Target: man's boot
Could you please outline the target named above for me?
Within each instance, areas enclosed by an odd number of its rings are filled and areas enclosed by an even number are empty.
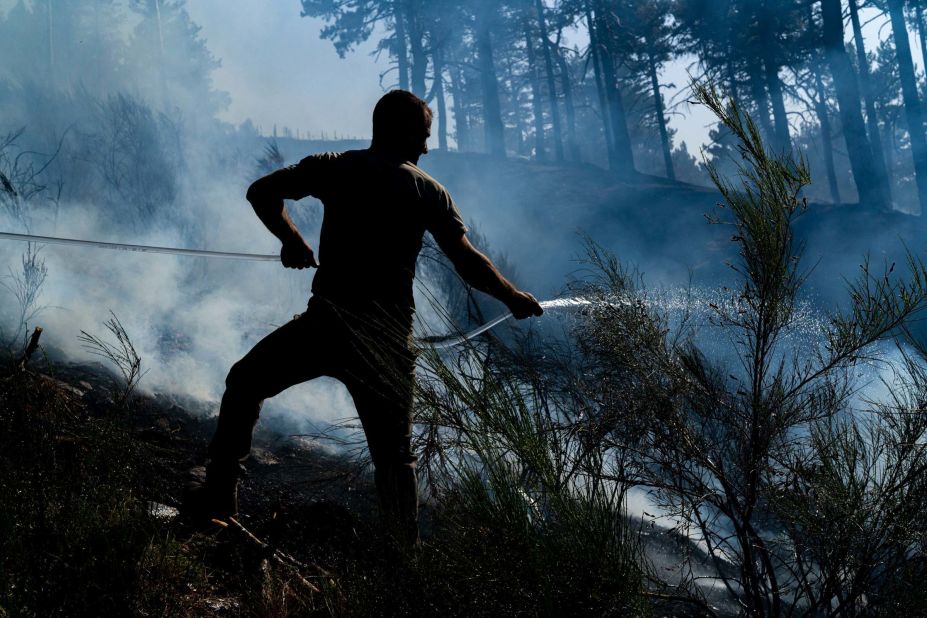
[[[190,472],[190,477],[184,492],[181,511],[182,515],[195,522],[207,522],[213,519],[225,520],[238,514],[237,490],[240,467],[237,463],[233,466],[221,466],[211,463],[205,467],[193,468]]]
[[[418,510],[418,501],[415,465],[401,465],[385,466],[375,470],[375,476],[382,519],[388,535],[402,547],[411,548],[419,545]]]

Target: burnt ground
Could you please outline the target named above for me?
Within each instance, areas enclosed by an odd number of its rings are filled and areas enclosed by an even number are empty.
[[[255,431],[252,453],[245,465],[246,473],[241,481],[240,508],[243,523],[288,539],[288,543],[298,547],[299,542],[315,545],[332,537],[341,537],[346,530],[357,538],[376,523],[376,505],[372,478],[364,461],[340,455],[311,437],[280,434],[259,423]],[[179,508],[183,489],[190,476],[190,470],[206,461],[207,446],[216,426],[213,405],[190,399],[158,395],[135,395],[123,419],[133,439],[145,448],[153,482],[147,489],[149,501]],[[81,398],[90,410],[104,410],[114,405],[110,394],[118,379],[102,364],[57,362],[45,376]]]
[[[175,514],[192,467],[204,464],[207,445],[216,425],[201,402],[181,401],[162,395],[134,395],[126,406],[117,405],[112,394],[120,382],[103,364],[81,364],[35,357],[28,370],[0,376],[1,380],[39,395],[45,408],[65,411],[49,419],[52,429],[37,438],[54,444],[52,469],[57,481],[71,482],[63,477],[75,474],[74,485],[89,481],[82,475],[83,461],[68,466],[58,453],[59,443],[69,443],[75,460],[107,459],[106,448],[115,450],[110,467],[137,468],[136,481],[116,488],[134,493],[161,540],[178,543],[174,549],[192,561],[197,572],[188,582],[180,581],[162,615],[291,615],[343,613],[330,605],[342,597],[338,590],[313,595],[292,582],[297,572],[266,558],[268,554],[230,530],[214,524],[194,527]],[[378,530],[372,479],[362,462],[334,454],[306,438],[280,435],[259,427],[255,434],[254,447],[240,491],[240,523],[260,539],[306,566],[309,581],[327,581],[319,574],[329,570],[342,574],[356,563],[377,563],[396,556]],[[0,616],[19,615],[15,606],[6,606],[0,589]],[[121,460],[115,451],[130,443],[130,461]],[[102,438],[94,428],[112,422],[116,427]],[[86,610],[70,607],[59,615],[84,615]],[[159,615],[150,608],[135,608],[138,615]],[[19,411],[9,408],[11,398],[3,397],[3,405],[15,417]],[[255,601],[254,580],[265,580]],[[15,420],[3,430],[14,432]],[[30,466],[42,468],[47,462],[34,462]],[[6,575],[0,567],[0,585]],[[28,424],[30,409],[24,405]]]
[[[215,423],[204,403],[161,396],[136,395],[126,407],[114,403],[112,394],[121,381],[104,365],[42,359],[38,353],[27,371],[0,376],[0,383],[13,384],[62,404],[68,412],[51,418],[52,430],[40,438],[57,444],[64,438],[77,444],[78,459],[103,458],[104,466],[138,468],[135,484],[128,488],[143,506],[144,533],[154,535],[148,546],[158,546],[162,573],[150,566],[144,550],[137,564],[147,565],[137,577],[159,578],[156,587],[131,604],[133,615],[198,616],[369,615],[445,615],[449,610],[422,591],[433,584],[427,562],[434,515],[432,504],[422,505],[424,552],[417,557],[400,553],[379,532],[371,475],[359,460],[341,455],[306,437],[281,435],[259,425],[240,493],[240,523],[272,548],[265,552],[233,531],[219,526],[191,527],[166,507],[177,507],[191,468],[202,464]],[[641,536],[656,575],[671,584],[679,580],[679,556],[698,549],[676,533],[650,528]],[[706,615],[698,606],[670,596],[655,595],[647,602],[656,616]],[[117,424],[115,443],[93,437],[91,428],[104,418]],[[66,484],[73,473],[76,484],[86,482],[81,474],[56,460],[53,474]],[[61,592],[69,607],[65,612],[48,611],[46,615],[103,615],[74,608],[71,592]],[[267,559],[276,549],[303,565],[297,570]],[[716,613],[729,614],[724,601],[708,595]],[[308,592],[298,581],[301,576],[321,588],[321,592]],[[515,612],[546,616],[542,608]],[[6,605],[10,616],[20,615],[14,606]],[[118,543],[104,530],[104,542]],[[77,552],[94,542],[79,541]],[[0,594],[0,616],[4,616],[4,597]],[[128,447],[129,459],[115,453]],[[106,449],[113,449],[112,462],[107,461]],[[0,558],[0,584],[4,575]]]

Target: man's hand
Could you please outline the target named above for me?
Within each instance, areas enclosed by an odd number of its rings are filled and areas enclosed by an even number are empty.
[[[309,267],[318,267],[313,251],[305,241],[301,237],[284,243],[281,249],[280,255],[283,266],[287,268],[303,269]]]
[[[539,316],[543,314],[543,309],[534,296],[526,292],[516,290],[506,304],[516,319],[522,319],[533,316]]]

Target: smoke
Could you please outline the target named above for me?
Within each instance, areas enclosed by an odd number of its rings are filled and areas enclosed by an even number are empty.
[[[226,370],[260,338],[304,310],[312,275],[302,271],[287,271],[275,263],[250,263],[221,264],[196,258],[108,251],[47,245],[40,250],[49,272],[38,303],[45,307],[36,319],[45,329],[45,343],[61,350],[69,358],[88,360],[92,358],[75,337],[82,330],[98,334],[109,309],[119,316],[142,358],[147,373],[140,386],[143,390],[214,401],[221,395]],[[213,187],[209,192],[216,199],[197,203],[203,217],[211,223],[202,239],[206,246],[274,253],[275,240],[262,233],[240,191]],[[190,246],[190,238],[179,230],[162,225],[129,239],[120,236],[92,205],[64,204],[56,225],[73,237],[133,241],[146,244]],[[272,407],[285,408],[316,420],[335,420],[352,414],[348,398],[332,383],[319,383],[274,403]],[[0,248],[4,263],[15,264],[25,245],[5,242]],[[31,228],[34,233],[55,233],[40,222]],[[14,222],[5,220],[3,229],[11,229]]]
[[[144,393],[160,393],[176,399],[193,398],[216,410],[228,369],[264,336],[305,310],[314,271],[285,270],[279,263],[234,261],[56,245],[40,245],[39,253],[49,272],[37,302],[41,309],[33,323],[44,327],[43,342],[69,359],[86,362],[99,360],[76,338],[81,331],[104,335],[103,322],[112,310],[123,323],[142,360],[145,375],[138,389]],[[185,150],[186,160],[176,199],[163,213],[154,213],[137,228],[101,202],[63,201],[52,205],[38,200],[29,203],[26,220],[5,211],[0,219],[2,230],[114,242],[270,254],[278,252],[280,243],[263,228],[244,197],[254,157],[219,174],[209,152],[228,145],[220,141],[190,140]],[[293,388],[267,402],[262,418],[289,433],[308,433],[354,415],[353,402],[344,386],[333,379],[319,379]],[[308,241],[317,247],[321,205],[313,199],[289,206]],[[26,244],[1,242],[0,260],[14,269]],[[430,329],[445,323],[418,289],[420,314]],[[17,326],[10,322],[16,311],[4,311],[3,333],[9,335]],[[15,300],[1,291],[4,306],[15,310]],[[286,152],[287,164],[304,153]],[[252,152],[260,153],[261,140],[252,140]],[[306,349],[307,354],[324,352]]]
[[[215,119],[241,119],[228,114],[229,97],[213,84],[251,93],[244,108],[292,114],[304,106],[320,126],[351,116],[349,127],[366,127],[380,85],[331,59],[323,69],[339,86],[323,88],[351,105],[290,93],[280,84],[257,86],[250,76],[277,61],[268,52],[253,54],[246,67],[230,50],[242,37],[233,32],[251,24],[240,13],[229,17],[229,34],[220,34],[214,24],[201,33],[179,2],[161,17],[159,38],[156,14],[117,3],[73,3],[62,4],[50,30],[45,3],[1,5],[0,50],[8,60],[0,70],[0,134],[26,128],[0,168],[14,160],[43,172],[31,180],[43,187],[24,203],[28,216],[19,218],[7,201],[0,200],[2,229],[89,239],[255,253],[276,253],[279,244],[257,221],[243,197],[266,142],[248,122],[236,129]],[[421,166],[447,186],[468,221],[481,231],[495,254],[506,256],[505,274],[541,299],[559,295],[570,280],[591,276],[582,262],[585,234],[643,272],[648,286],[714,289],[733,280],[725,261],[736,259],[728,227],[707,224],[704,214],[715,211],[717,196],[712,190],[644,175],[630,183],[591,163],[551,166],[515,158],[500,162],[481,155],[434,152],[422,158]],[[76,337],[81,330],[99,333],[110,309],[120,317],[149,370],[140,387],[215,402],[221,394],[226,370],[263,336],[304,310],[313,273],[287,270],[273,263],[255,264],[49,246],[40,251],[48,268],[38,320],[47,330],[43,341],[75,359],[91,359]],[[808,264],[817,264],[811,276],[812,301],[829,308],[843,299],[841,276],[852,276],[867,251],[880,260],[902,262],[902,238],[923,238],[912,217],[848,208],[813,208],[798,222]],[[350,398],[339,383],[323,379],[287,392],[269,403],[267,416],[285,415],[303,424],[353,416]],[[363,147],[364,141],[308,141],[280,137],[278,143],[286,164],[312,152]],[[290,208],[311,244],[317,244],[320,204],[309,199]],[[420,294],[421,330],[434,333],[444,322]],[[299,18],[295,7],[285,20],[288,41],[319,25]],[[23,246],[2,241],[0,259],[16,271]],[[290,77],[319,91],[322,76],[302,75],[294,68]],[[10,332],[15,300],[4,295],[5,332]],[[296,52],[285,61],[291,65],[309,65]],[[210,48],[204,35],[222,42],[222,53]],[[198,4],[199,15],[228,12]],[[505,310],[499,303],[485,312],[488,318]],[[226,67],[220,70],[217,56],[226,56]]]

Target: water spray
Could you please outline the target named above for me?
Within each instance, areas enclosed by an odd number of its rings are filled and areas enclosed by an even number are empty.
[[[436,349],[440,349],[452,347],[462,344],[490,330],[514,316],[509,312],[489,321],[468,332],[457,335],[428,336],[418,338],[417,342]],[[552,309],[567,308],[590,305],[592,301],[587,299],[573,298],[546,300],[539,303],[544,310]]]
[[[4,232],[0,232],[0,239],[63,245],[88,247],[124,251],[238,260],[253,261],[280,261],[279,255],[269,254],[255,254],[231,252],[225,252],[169,247],[117,243]],[[460,345],[494,328],[514,316],[509,312],[491,320],[466,333],[422,337],[417,339],[418,343],[437,349],[449,348]],[[543,309],[554,309],[587,305],[592,301],[576,298],[545,300],[539,303]]]

